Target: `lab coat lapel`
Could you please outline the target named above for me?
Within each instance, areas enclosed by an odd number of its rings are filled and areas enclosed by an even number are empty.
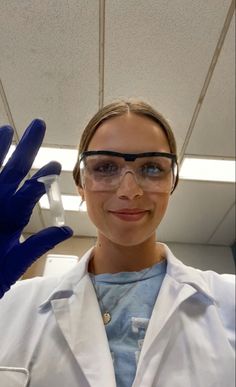
[[[212,302],[215,302],[214,298],[200,274],[196,270],[184,265],[174,257],[170,250],[165,246],[167,261],[167,272],[162,285],[153,310],[144,341],[140,355],[137,370],[135,381],[133,387],[139,386],[139,381],[142,374],[145,370],[146,359],[147,359],[154,342],[160,338],[158,346],[158,353],[160,354],[164,353],[164,349],[168,344],[168,332],[164,332],[164,330],[168,325],[169,320],[175,316],[175,312],[182,303],[197,292],[199,292],[206,297]],[[155,369],[158,369],[158,364],[155,364]],[[161,354],[158,360],[161,361]]]
[[[180,284],[177,282],[167,274],[166,274],[158,297],[153,310],[152,314],[145,337],[138,364],[137,371],[136,375],[142,374],[145,363],[144,358],[148,356],[149,350],[151,349],[152,345],[158,338],[161,334],[163,329],[166,325],[168,321],[175,313],[180,304],[193,295],[197,291],[191,285],[185,284]],[[168,343],[168,335],[166,335],[166,340],[160,340],[158,348],[158,353],[163,353],[165,347]],[[136,386],[135,382],[132,387]]]
[[[66,340],[88,381],[90,386],[101,387],[106,386],[109,380],[109,387],[116,387],[113,365],[108,342],[95,292],[88,274],[86,274],[79,282],[74,290],[74,294],[70,298],[53,300],[51,302],[54,313],[58,324]]]
[[[154,308],[152,314],[147,332],[147,337],[145,337],[146,343],[147,346],[151,344],[158,333],[160,333],[163,328],[174,313],[181,303],[194,294],[197,291],[193,287],[187,284],[179,284],[173,280],[170,276],[166,275],[161,289]]]

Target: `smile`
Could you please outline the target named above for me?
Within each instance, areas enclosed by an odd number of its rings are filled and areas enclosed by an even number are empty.
[[[148,212],[147,210],[129,209],[121,209],[123,210],[115,211],[109,211],[111,214],[119,218],[120,219],[127,221],[136,221],[142,219]]]

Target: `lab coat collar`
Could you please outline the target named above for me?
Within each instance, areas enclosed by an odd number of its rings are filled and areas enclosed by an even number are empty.
[[[176,281],[181,284],[187,284],[193,287],[197,291],[201,293],[210,299],[214,303],[216,302],[214,297],[201,271],[191,267],[184,264],[174,256],[170,249],[164,244],[163,244],[166,253],[167,263],[167,274]],[[52,300],[57,299],[68,298],[72,296],[76,290],[76,288],[82,278],[86,275],[88,275],[88,264],[91,257],[94,247],[90,248],[80,260],[78,265],[64,275],[58,285],[49,296],[39,307],[40,310],[43,311],[49,308]]]
[[[167,262],[167,274],[169,276],[180,284],[187,284],[193,287],[196,291],[201,293],[211,301],[211,302],[216,303],[215,298],[210,288],[203,271],[197,269],[186,265],[176,258],[168,247],[165,244],[164,247],[166,252]]]
[[[91,257],[91,254],[94,248],[93,247],[87,251],[80,260],[78,265],[74,267],[62,277],[59,283],[52,292],[49,296],[39,307],[39,311],[46,311],[51,305],[51,301],[57,299],[63,299],[71,297],[74,294],[76,287],[84,276],[88,274],[88,264]]]

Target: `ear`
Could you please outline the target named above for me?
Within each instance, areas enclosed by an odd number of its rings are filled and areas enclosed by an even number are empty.
[[[82,199],[82,201],[85,201],[84,189],[82,187],[78,186],[77,187],[78,192]]]

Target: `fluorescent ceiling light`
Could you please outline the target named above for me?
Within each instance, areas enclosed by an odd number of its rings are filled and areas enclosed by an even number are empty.
[[[75,165],[77,158],[78,151],[73,149],[59,148],[49,148],[44,147],[40,148],[38,153],[33,164],[33,168],[38,169],[40,168],[47,163],[53,160],[53,161],[57,161],[61,163],[63,172],[64,171],[72,171]]]
[[[59,148],[47,147],[43,147],[41,148],[40,148],[38,153],[34,161],[32,168],[35,169],[39,169],[49,162],[53,160],[54,161],[58,161],[62,166],[62,170],[65,171],[72,171],[75,165],[77,159],[78,151],[75,149]],[[15,145],[11,145],[10,149],[4,161],[5,165],[7,161],[12,154],[15,149]]]
[[[231,182],[231,183],[235,182],[235,160],[223,159],[195,158],[190,156],[186,156],[183,161],[180,171],[180,178],[183,179],[195,180],[223,182]]]
[[[61,195],[62,199],[63,207],[65,211],[79,211],[86,212],[87,210],[85,201],[81,206],[81,197],[76,195]],[[46,194],[42,196],[39,202],[41,208],[44,209],[49,209],[49,204],[47,195]]]

